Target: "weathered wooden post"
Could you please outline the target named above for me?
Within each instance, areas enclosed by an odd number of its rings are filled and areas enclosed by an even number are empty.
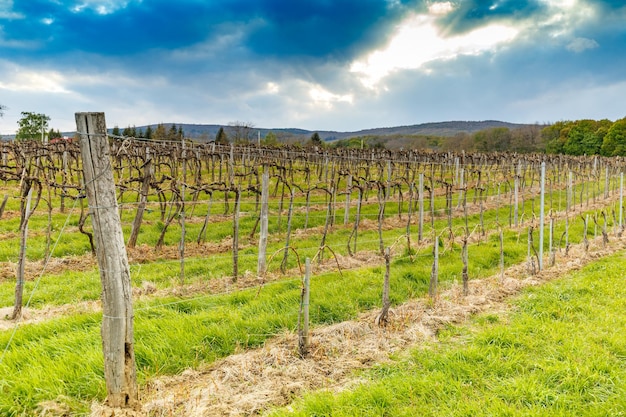
[[[540,203],[539,242],[539,254],[538,265],[539,271],[543,271],[544,234],[545,212],[544,208],[545,202],[545,179],[546,165],[544,160],[541,165],[541,174],[540,185],[541,189],[540,194]]]
[[[239,238],[240,208],[241,192],[241,188],[239,185],[235,192],[236,193],[235,200],[235,208],[233,214],[233,243],[232,247],[233,257],[233,277],[232,279],[233,283],[237,281],[238,277],[238,263],[239,257],[238,253],[239,245]]]
[[[262,177],[261,204],[260,223],[260,233],[258,251],[257,274],[259,276],[263,276],[266,271],[266,251],[268,239],[268,213],[269,209],[268,205],[269,199],[269,167],[265,165]]]
[[[107,405],[116,408],[134,408],[138,404],[133,336],[133,313],[129,266],[122,233],[110,156],[104,113],[76,113],[77,132],[80,136],[80,144],[86,193],[92,219],[94,237],[102,287],[102,300],[103,318],[101,331],[104,357],[104,371],[107,389]]]
[[[622,222],[624,218],[624,173],[620,171],[619,178],[619,227],[620,233],[622,230]]]
[[[185,249],[186,227],[186,207],[185,196],[187,176],[186,174],[187,160],[186,142],[184,138],[182,138],[182,173],[181,196],[181,207],[179,220],[181,227],[181,235],[179,245],[180,269],[179,276],[181,287],[184,283],[185,277]]]
[[[306,257],[305,264],[305,273],[301,297],[301,303],[298,327],[299,331],[299,348],[300,356],[304,358],[308,355],[309,347],[309,315],[310,293],[310,284],[311,268],[310,259]]]
[[[434,238],[433,257],[434,256],[429,286],[429,296],[432,301],[434,301],[437,295],[438,280],[439,264],[439,252],[438,248],[439,244],[439,236],[436,235]]]
[[[345,201],[344,218],[344,225],[347,225],[349,221],[350,204],[352,188],[352,176],[353,175],[349,174],[346,180],[346,197]]]
[[[424,209],[424,174],[420,172],[419,177],[419,193],[418,197],[419,205],[419,213],[418,234],[418,241],[421,243],[423,236]]]
[[[20,245],[16,275],[15,300],[14,309],[10,319],[17,320],[22,317],[22,309],[25,280],[26,246],[28,235],[28,228],[29,220],[36,208],[41,198],[41,184],[30,178],[25,178],[27,172],[25,168],[22,177],[20,210],[21,216],[19,229],[20,231]],[[38,189],[36,201],[32,210],[31,205],[33,186]]]
[[[390,291],[390,248],[386,247],[384,255],[386,267],[386,271],[384,276],[382,296],[382,309],[375,321],[377,325],[382,326],[387,324],[390,305],[391,304],[389,295]]]
[[[517,172],[514,179],[514,224],[516,228],[518,226],[519,206],[519,192],[521,173],[521,162],[519,162],[517,168]]]

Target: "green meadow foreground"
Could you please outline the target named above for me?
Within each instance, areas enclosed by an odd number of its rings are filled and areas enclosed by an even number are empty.
[[[626,279],[624,274],[626,260],[624,251],[591,263],[580,270],[543,285],[528,289],[510,300],[510,308],[502,312],[484,313],[474,317],[469,323],[448,326],[438,334],[437,340],[393,356],[391,362],[363,372],[359,377],[360,384],[339,392],[325,391],[308,393],[288,407],[270,412],[272,416],[569,416],[626,416]]]
[[[626,348],[624,309],[624,251],[593,262],[577,273],[566,273],[556,281],[531,290],[511,302],[509,313],[490,312],[474,319],[471,325],[437,327],[432,340],[419,338],[386,351],[384,343],[378,357],[364,358],[348,353],[349,360],[362,363],[347,366],[341,380],[331,380],[337,354],[330,345],[323,353],[329,365],[326,378],[281,392],[277,401],[266,400],[241,410],[242,415],[257,413],[309,415],[313,416],[390,415],[616,415],[625,406]],[[224,412],[213,403],[202,411],[194,411],[193,405],[204,400],[204,390],[198,399],[185,397],[192,391],[184,378],[173,388],[178,396],[172,404],[154,402],[152,397],[168,400],[169,388],[158,390],[161,378],[195,369],[205,390],[215,386],[215,381],[200,378],[214,367],[220,373],[220,361],[229,360],[241,368],[238,355],[261,348],[260,370],[276,359],[278,367],[287,365],[271,355],[276,335],[290,339],[286,355],[313,368],[323,366],[314,361],[297,359],[297,340],[294,334],[299,306],[300,279],[290,279],[225,294],[152,297],[140,296],[136,304],[136,356],[143,401],[148,415],[238,415],[227,397],[221,398]],[[98,296],[97,273],[88,268],[71,282],[64,282],[62,275],[45,277],[43,282],[58,282],[60,292],[37,292],[43,304],[55,299],[63,312],[36,323],[22,325],[14,336],[11,329],[0,332],[1,345],[11,347],[2,354],[0,390],[0,415],[89,415],[92,402],[104,399],[100,330],[101,314],[91,304]],[[315,334],[379,310],[382,267],[361,267],[349,271],[317,273],[313,279],[311,309],[314,348],[320,349]],[[397,314],[411,300],[421,300],[426,312],[430,306],[427,296],[430,264],[426,247],[413,263],[405,254],[392,261],[391,278],[392,314]],[[490,238],[469,248],[472,257],[470,289],[497,273],[498,240]],[[440,276],[443,289],[459,281],[460,262],[457,251],[442,252]],[[524,270],[524,243],[513,234],[507,240],[507,265]],[[73,309],[63,305],[83,291],[87,305]],[[248,379],[246,395],[271,397],[265,392],[255,392],[258,380]],[[585,256],[577,251],[558,261],[570,264]],[[348,349],[357,350],[359,341],[348,338]],[[88,292],[74,286],[83,281],[90,283]],[[623,242],[612,237],[612,244],[623,249]],[[291,409],[270,409],[293,402]],[[385,331],[369,330],[386,340]],[[314,392],[321,387],[332,387],[331,392]],[[0,287],[10,295],[10,282]],[[151,270],[146,264],[139,276]],[[373,316],[368,325],[374,330]]]

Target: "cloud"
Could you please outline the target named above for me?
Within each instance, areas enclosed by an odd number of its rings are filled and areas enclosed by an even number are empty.
[[[466,33],[490,23],[499,22],[507,22],[513,20],[523,20],[532,16],[536,16],[546,12],[547,6],[542,0],[468,0],[458,1],[452,3],[454,7],[451,12],[443,15],[438,19],[438,25],[444,36],[452,36]]]
[[[228,36],[227,30],[232,27],[245,28],[242,46],[257,55],[281,57],[332,57],[336,59],[345,59],[377,42],[384,40],[388,29],[408,8],[401,2],[391,4],[383,0],[350,0],[293,2],[286,6],[283,0],[232,0],[226,1],[172,0],[128,1],[101,0],[65,1],[31,0],[14,4],[4,12],[30,17],[22,20],[8,20],[4,23],[6,35],[14,41],[33,40],[39,41],[41,54],[53,54],[71,51],[81,51],[116,56],[139,53],[150,49],[173,50],[215,40]]]
[[[391,37],[391,41],[382,49],[373,52],[363,59],[355,61],[351,66],[351,71],[361,75],[362,82],[367,86],[373,88],[377,85],[379,81],[391,73],[398,70],[406,70],[423,69],[428,72],[427,63],[439,60],[450,60],[461,55],[477,55],[496,50],[499,45],[512,41],[518,35],[518,29],[510,25],[491,23],[479,28],[474,29],[463,35],[444,36],[438,29],[436,22],[438,16],[451,13],[454,9],[450,2],[432,4],[429,10],[430,14],[416,14],[403,21]]]
[[[578,53],[582,52],[588,49],[598,48],[599,44],[595,40],[586,38],[576,38],[570,42],[566,47],[569,50],[573,52]]]
[[[593,97],[608,92],[603,86],[622,86],[626,64],[626,9],[622,1],[593,0],[352,0],[289,2],[282,0],[32,0],[15,2],[0,0],[0,103],[11,107],[0,121],[0,133],[13,133],[20,110],[50,114],[55,129],[72,130],[74,111],[106,111],[108,124],[126,125],[165,122],[222,123],[243,119],[263,127],[299,127],[314,130],[345,130],[455,119],[500,119],[517,122],[555,120],[586,112],[583,97],[595,106],[587,111],[612,117],[619,106]],[[559,96],[577,105],[559,105]]]

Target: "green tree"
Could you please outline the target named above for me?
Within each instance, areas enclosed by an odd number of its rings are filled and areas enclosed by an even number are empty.
[[[229,140],[226,133],[225,132],[223,127],[220,127],[216,135],[215,143],[220,144],[228,144],[229,142]]]
[[[149,124],[146,128],[144,135],[144,137],[148,139],[152,139],[153,133],[152,127]]]
[[[606,127],[606,120],[597,121],[589,119],[575,121],[567,134],[567,139],[563,147],[564,152],[571,155],[590,155],[599,154],[603,143],[603,139],[606,132],[602,127]]]
[[[278,139],[275,133],[270,131],[266,135],[261,142],[263,145],[268,146],[278,146],[279,144]]]
[[[322,141],[318,133],[319,132],[314,132],[311,137],[310,139],[310,143],[315,146],[320,146],[322,145]]]
[[[601,154],[605,156],[626,156],[626,118],[617,120],[613,123],[604,137],[601,149]]]
[[[48,122],[50,121],[50,117],[44,114],[31,112],[21,112],[22,118],[17,122],[19,127],[19,128],[16,134],[16,140],[41,140],[44,133],[48,128]]]
[[[571,121],[560,121],[545,127],[541,131],[541,139],[545,146],[546,152],[555,154],[564,153],[564,147],[570,129],[573,124]]]
[[[61,138],[63,137],[60,131],[58,130],[50,129],[49,133],[48,131],[48,136],[49,140],[52,139],[57,138]]]
[[[475,144],[472,135],[466,132],[460,132],[451,137],[447,138],[442,142],[440,150],[445,152],[452,151],[458,151],[462,150],[469,151],[475,151]]]
[[[167,136],[167,139],[172,141],[180,139],[178,137],[178,129],[176,125],[177,124],[172,124],[169,129]]]
[[[119,127],[116,125],[115,124],[114,128],[113,128],[111,133],[116,136],[120,136],[121,134]]]
[[[509,129],[505,127],[496,127],[475,132],[474,139],[476,150],[481,152],[504,151],[508,150],[511,145],[511,133]]]
[[[154,131],[153,135],[153,139],[156,140],[163,140],[167,139],[167,133],[165,127],[162,123],[159,123]]]

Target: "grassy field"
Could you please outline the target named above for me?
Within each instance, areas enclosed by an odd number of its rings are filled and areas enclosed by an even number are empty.
[[[626,414],[626,315],[626,289],[623,272],[626,267],[626,259],[622,253],[594,262],[577,272],[536,288],[532,288],[510,301],[510,309],[505,313],[490,313],[479,315],[466,324],[448,327],[440,332],[435,343],[430,343],[397,356],[392,363],[376,367],[358,376],[367,380],[357,387],[340,392],[312,392],[286,409],[273,411],[272,416],[504,416],[621,416]]]
[[[139,384],[142,391],[160,377],[175,375],[189,369],[206,369],[221,359],[270,344],[279,335],[292,334],[297,326],[302,277],[296,255],[290,251],[285,273],[279,271],[287,230],[286,205],[280,210],[279,196],[271,197],[268,277],[256,277],[258,233],[255,229],[258,215],[254,194],[247,193],[240,209],[239,275],[233,278],[233,194],[215,192],[215,201],[187,202],[185,276],[181,277],[178,247],[181,234],[181,215],[175,219],[165,235],[164,248],[154,248],[166,223],[153,194],[146,212],[136,248],[129,251],[132,284],[135,291],[135,350]],[[100,277],[85,234],[79,232],[80,200],[66,202],[66,212],[55,209],[49,217],[42,205],[31,219],[27,255],[29,260],[25,296],[29,306],[24,323],[3,322],[0,331],[0,416],[38,415],[52,402],[58,415],[88,415],[92,402],[105,399],[101,342]],[[544,337],[534,342],[513,326],[525,311],[521,303],[539,299],[542,290],[521,300],[510,316],[479,316],[471,327],[451,327],[439,334],[439,343],[396,356],[396,363],[377,367],[363,375],[372,381],[342,394],[312,393],[293,407],[302,415],[413,415],[426,401],[420,397],[431,391],[444,402],[425,414],[476,415],[476,409],[523,413],[518,403],[546,391],[548,406],[577,401],[539,385],[540,381],[517,380],[542,349],[555,351],[561,344]],[[344,195],[335,204],[323,261],[314,260],[310,323],[317,329],[351,320],[380,308],[384,265],[379,246],[392,247],[391,278],[391,300],[393,307],[427,296],[433,261],[433,237],[440,236],[439,283],[441,291],[461,281],[461,240],[467,227],[463,211],[456,207],[449,218],[444,195],[436,195],[432,219],[427,208],[423,241],[417,241],[417,212],[407,227],[408,201],[387,201],[381,230],[377,227],[380,207],[375,187],[361,208],[356,257],[349,256],[347,244],[353,229],[356,212],[354,192],[347,224],[343,224]],[[500,251],[499,229],[503,227],[504,267],[524,264],[527,260],[527,227],[537,227],[538,201],[528,193],[520,211],[523,227],[507,227],[512,212],[509,198],[496,199],[493,183],[484,207],[469,202],[469,275],[473,281],[499,273]],[[320,254],[321,235],[327,223],[326,191],[320,191],[308,203],[302,191],[296,197],[290,245],[302,261]],[[9,184],[2,191],[13,196],[0,223],[0,308],[12,306],[15,284],[14,269],[19,246],[19,200]],[[616,194],[611,199],[582,203],[569,215],[569,242],[575,244],[583,241],[583,218],[615,210]],[[555,220],[554,243],[563,249],[565,190],[556,188],[547,198]],[[124,234],[127,239],[136,207],[137,193],[128,190],[119,203]],[[547,314],[569,315],[567,305],[556,300]],[[210,209],[209,231],[205,240],[195,243]],[[546,361],[533,370],[539,380],[541,371],[557,366]],[[598,227],[589,226],[586,237],[600,235],[601,219]],[[495,380],[486,380],[494,372],[506,383],[500,387]],[[573,342],[569,350],[597,348]],[[558,332],[571,333],[569,318]],[[563,379],[575,384],[574,376],[564,372]],[[557,347],[535,347],[544,342],[557,343]],[[554,351],[566,363],[568,352]],[[616,231],[610,215],[606,227]],[[479,336],[482,328],[495,336]],[[52,249],[50,265],[43,262]],[[481,364],[479,371],[470,369],[473,363]],[[540,327],[534,338],[549,330]],[[279,189],[276,177],[270,189]],[[572,192],[583,194],[578,184]],[[407,244],[407,230],[411,237],[411,248]],[[521,363],[509,366],[509,362],[519,359]],[[291,411],[276,410],[278,416]],[[454,195],[454,208],[460,199]],[[546,253],[550,243],[543,241]],[[228,194],[228,208],[223,199]],[[55,208],[59,197],[53,196]],[[597,294],[595,286],[588,293]]]

